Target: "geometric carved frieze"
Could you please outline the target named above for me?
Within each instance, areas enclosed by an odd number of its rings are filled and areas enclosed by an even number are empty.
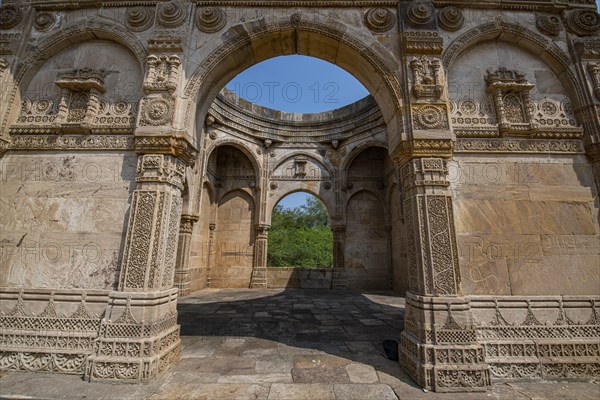
[[[583,154],[585,151],[581,140],[521,139],[490,139],[479,138],[475,139],[467,138],[459,138],[456,142],[456,146],[455,151],[460,153],[467,152],[481,152],[504,153],[552,153]]]
[[[432,31],[408,31],[404,33],[404,47],[407,54],[428,54],[441,55],[444,49],[443,41],[438,32]]]

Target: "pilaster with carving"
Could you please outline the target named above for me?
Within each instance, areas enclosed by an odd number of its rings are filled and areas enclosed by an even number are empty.
[[[333,233],[333,260],[332,283],[332,289],[341,290],[347,289],[349,287],[345,269],[344,255],[345,251],[345,243],[346,225],[333,225],[331,229]]]
[[[407,233],[407,255],[409,266],[409,289],[406,302],[405,329],[402,333],[399,348],[400,364],[421,387],[439,392],[472,391],[485,391],[490,384],[489,368],[485,362],[483,348],[477,341],[468,300],[460,296],[460,277],[452,202],[448,178],[448,161],[452,156],[456,140],[450,126],[446,77],[440,58],[443,47],[442,39],[433,28],[434,14],[433,7],[427,2],[414,2],[409,5],[406,12],[411,30],[406,31],[404,46],[407,68],[412,74],[408,80],[409,108],[412,118],[412,138],[401,143],[391,154],[400,171],[403,190],[403,206]]]
[[[271,226],[260,224],[256,226],[255,244],[254,249],[253,268],[251,277],[250,288],[255,289],[267,289],[267,278],[268,232]]]
[[[198,221],[199,217],[195,215],[182,214],[179,230],[179,241],[177,249],[177,257],[175,271],[174,284],[179,290],[179,295],[184,296],[188,295],[190,290],[190,277],[189,258],[192,235],[194,224]]]

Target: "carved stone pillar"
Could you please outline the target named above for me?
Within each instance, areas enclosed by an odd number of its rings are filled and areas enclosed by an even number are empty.
[[[331,227],[333,234],[333,258],[332,289],[339,290],[348,289],[349,286],[346,274],[344,262],[345,239],[346,225],[335,225]]]
[[[101,323],[93,354],[88,358],[85,377],[92,381],[115,380],[125,382],[147,382],[154,379],[176,361],[179,356],[180,344],[176,305],[178,289],[173,287],[182,204],[182,193],[186,168],[193,158],[193,151],[186,142],[172,137],[136,137],[136,149],[138,153],[137,186],[132,197],[120,275],[119,290],[110,293],[107,310]]]
[[[189,215],[185,214],[182,215],[179,230],[179,241],[177,251],[177,257],[175,271],[175,285],[179,290],[179,295],[184,296],[188,295],[190,290],[190,272],[189,261],[190,247],[193,229],[194,224],[198,221],[199,217],[194,215]]]
[[[206,280],[206,287],[211,289],[212,285],[212,268],[214,261],[214,259],[216,252],[215,238],[216,234],[216,223],[209,223],[209,237],[206,256],[207,256],[206,263],[207,261]]]
[[[446,158],[420,157],[404,161],[401,166],[404,194],[405,219],[408,233],[409,290],[406,301],[405,330],[401,334],[400,355],[400,364],[418,384],[427,389],[439,392],[466,391],[484,391],[490,383],[489,370],[484,361],[483,347],[477,342],[468,299],[460,297],[460,281],[452,205],[452,201],[448,188]]]
[[[253,268],[251,277],[250,288],[255,289],[267,289],[267,269],[268,233],[270,226],[261,224],[256,226],[256,236],[254,250]]]

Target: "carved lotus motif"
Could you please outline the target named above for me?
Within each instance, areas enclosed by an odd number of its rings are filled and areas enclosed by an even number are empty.
[[[126,26],[132,31],[139,32],[144,31],[148,29],[153,25],[154,19],[154,13],[151,9],[143,7],[136,7],[127,10],[126,19]]]
[[[438,20],[440,25],[444,30],[451,31],[455,31],[459,30],[463,27],[464,23],[464,17],[462,11],[456,7],[450,6],[442,9],[439,13]]]
[[[380,8],[376,8],[368,11],[365,15],[365,25],[371,30],[375,32],[385,32],[392,28],[395,23],[395,19],[394,14],[390,11],[386,9]]]
[[[56,18],[54,14],[47,12],[40,12],[36,14],[34,21],[34,27],[39,31],[46,31],[53,27],[56,21]]]
[[[10,4],[0,7],[0,29],[9,29],[19,24],[22,19],[22,11],[17,7],[13,5]]]
[[[179,3],[175,2],[170,2],[159,6],[158,12],[158,21],[160,25],[166,28],[176,28],[182,25],[187,17],[187,12]]]
[[[600,30],[600,15],[596,11],[587,9],[585,10],[576,10],[571,12],[566,19],[567,26],[572,32],[578,35],[583,36],[596,35]]]
[[[196,25],[200,31],[207,33],[212,33],[217,32],[224,28],[227,22],[225,13],[221,9],[212,7],[208,7],[198,11],[196,21]]]
[[[407,17],[410,24],[417,28],[421,28],[426,26],[432,22],[434,18],[434,10],[433,6],[429,3],[423,2],[416,2],[409,5],[407,11]]]

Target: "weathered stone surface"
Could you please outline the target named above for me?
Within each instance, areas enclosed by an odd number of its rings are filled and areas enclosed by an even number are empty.
[[[484,391],[493,379],[582,379],[598,375],[598,298],[600,253],[598,190],[600,186],[600,74],[597,37],[600,20],[593,1],[561,2],[550,1],[432,2],[330,1],[259,2],[242,0],[223,6],[176,0],[135,6],[112,1],[73,2],[45,1],[1,6],[0,77],[4,96],[0,104],[0,365],[2,370],[77,373],[92,381],[148,382],[167,372],[180,358],[177,298],[205,288],[301,288],[373,290],[393,289],[406,295],[405,313],[391,312],[380,304],[344,304],[342,291],[322,305],[300,296],[284,303],[285,313],[257,295],[233,306],[236,296],[220,299],[220,304],[185,303],[180,320],[196,315],[182,332],[213,339],[184,342],[183,368],[197,368],[202,380],[235,382],[223,388],[231,396],[266,397],[265,387],[250,381],[309,380],[325,370],[323,381],[372,380],[374,375],[348,365],[367,359],[378,373],[383,366],[366,356],[378,353],[381,339],[401,338],[402,365],[421,386],[437,391]],[[230,78],[262,60],[289,54],[309,55],[337,64],[362,82],[371,95],[344,108],[316,114],[293,114],[263,108],[222,89]],[[333,233],[333,269],[268,269],[268,235],[273,207],[286,195],[299,191],[313,193],[326,204]],[[212,397],[218,385],[193,395]]]

